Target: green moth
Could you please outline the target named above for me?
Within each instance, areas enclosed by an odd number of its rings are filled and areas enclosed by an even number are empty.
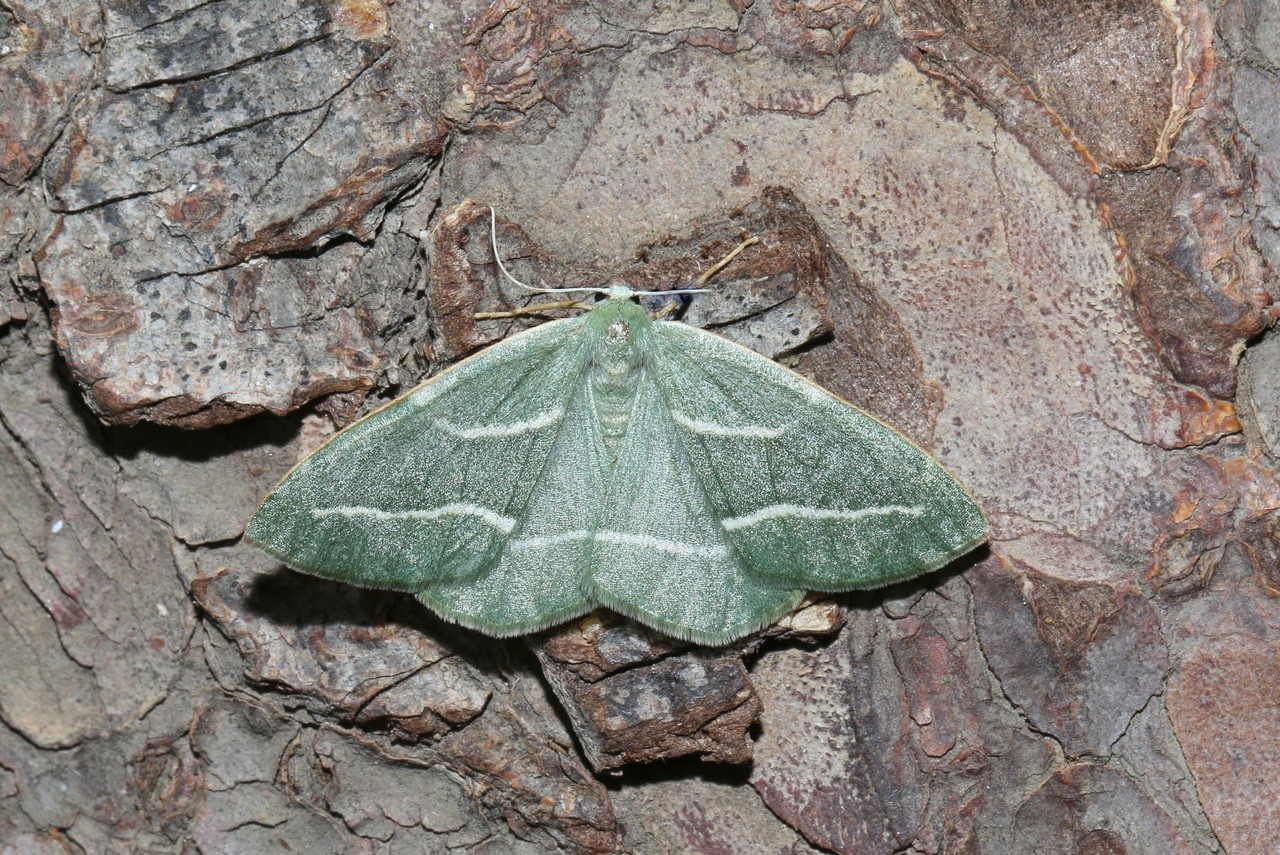
[[[294,569],[363,586],[409,591],[444,618],[498,637],[534,632],[605,606],[665,633],[705,644],[725,644],[768,625],[798,604],[807,590],[842,591],[881,586],[939,568],[986,540],[987,520],[965,489],[922,450],[887,426],[768,359],[707,331],[648,317],[627,287],[611,286],[588,313],[523,331],[441,373],[406,395],[349,426],[296,466],[266,498],[248,525],[247,536]]]

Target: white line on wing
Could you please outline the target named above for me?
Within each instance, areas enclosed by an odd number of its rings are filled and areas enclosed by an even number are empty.
[[[596,532],[595,538],[598,542],[628,546],[637,546],[678,555],[702,557],[722,557],[728,554],[727,548],[722,545],[709,546],[683,543],[645,535],[608,531]]]
[[[466,427],[454,424],[441,419],[436,421],[436,427],[446,432],[463,439],[498,438],[505,438],[539,430],[558,423],[564,418],[563,409],[556,409],[523,421],[504,424],[495,424]]]
[[[509,548],[524,549],[540,549],[572,541],[589,540],[592,536],[592,532],[585,530],[575,530],[556,534],[536,536],[509,541]]]
[[[310,512],[317,518],[335,515],[351,518],[360,517],[389,521],[396,520],[413,520],[426,521],[454,515],[478,517],[489,525],[505,534],[510,534],[516,524],[515,520],[478,505],[461,503],[453,503],[432,509],[391,512],[375,508],[350,506],[314,509]]]
[[[832,519],[855,521],[871,516],[898,514],[919,517],[925,512],[925,507],[911,507],[898,505],[847,510],[819,508],[787,504],[777,504],[761,508],[749,514],[722,520],[722,527],[728,532],[752,526],[769,519],[786,518],[813,519],[817,520]]]
[[[727,426],[694,418],[677,411],[672,411],[672,417],[674,421],[694,433],[700,435],[732,437],[778,438],[785,432],[785,428],[777,428],[753,425],[739,426]]]

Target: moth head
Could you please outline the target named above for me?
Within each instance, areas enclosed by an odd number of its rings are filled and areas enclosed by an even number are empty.
[[[626,300],[636,296],[637,292],[627,286],[622,284],[615,283],[610,285],[602,291],[607,299],[615,299]]]

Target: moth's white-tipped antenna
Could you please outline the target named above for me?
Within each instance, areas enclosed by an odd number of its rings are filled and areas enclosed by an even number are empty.
[[[696,288],[694,289],[678,289],[640,292],[635,292],[639,295],[652,295],[659,296],[674,295],[711,293],[716,289],[708,288]]]
[[[624,286],[556,288],[537,287],[525,284],[512,275],[503,262],[498,249],[496,237],[496,210],[489,205],[491,222],[491,246],[496,263],[503,276],[518,287],[536,293],[592,293],[603,294],[612,298],[626,298],[648,294],[674,295],[712,293],[715,289],[702,287],[649,292],[636,292]],[[754,236],[744,241],[700,276],[697,281],[698,286],[703,285],[728,265],[745,249],[759,242],[759,238]],[[552,308],[568,307],[557,304]],[[505,317],[505,314],[498,314],[493,317]]]
[[[527,290],[534,291],[543,290],[525,284],[512,275],[508,270],[502,260],[499,252],[496,240],[496,213],[494,208],[490,205],[491,223],[491,245],[494,258],[500,271],[509,281],[518,286]]]
[[[511,274],[503,262],[499,253],[496,240],[496,213],[494,208],[490,205],[491,223],[491,246],[495,260],[501,272],[509,281],[518,286],[535,293],[602,293],[607,289],[595,287],[563,288],[551,288],[530,286],[520,281]]]

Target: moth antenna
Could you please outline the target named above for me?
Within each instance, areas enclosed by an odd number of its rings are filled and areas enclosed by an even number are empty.
[[[710,288],[696,288],[694,289],[678,289],[636,292],[639,295],[668,295],[689,294],[712,293],[716,289]]]
[[[502,260],[499,252],[496,240],[496,213],[494,208],[490,205],[491,223],[491,245],[493,254],[496,262],[501,272],[509,281],[518,286],[527,290],[534,291],[543,290],[525,284],[512,275],[508,270]]]
[[[498,250],[496,239],[496,213],[494,208],[490,205],[491,223],[491,246],[495,260],[502,274],[512,283],[531,292],[540,293],[568,293],[579,292],[602,293],[605,289],[592,287],[570,288],[551,288],[531,286],[520,281],[509,272],[502,260]]]

